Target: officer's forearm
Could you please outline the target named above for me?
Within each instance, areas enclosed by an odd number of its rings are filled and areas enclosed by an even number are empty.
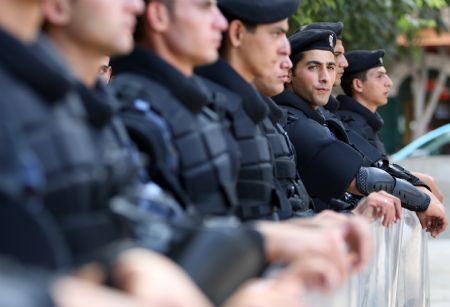
[[[430,195],[419,190],[410,183],[402,179],[392,177],[391,175],[381,169],[370,167],[362,167],[358,173],[356,180],[357,187],[365,196],[373,192],[383,190],[397,197],[401,200],[403,208],[413,211],[425,211],[428,207],[430,203]]]
[[[411,172],[413,175],[417,177],[427,185],[431,190],[431,191],[436,198],[442,203],[444,199],[444,196],[441,190],[435,181],[433,177],[427,174],[416,172]]]

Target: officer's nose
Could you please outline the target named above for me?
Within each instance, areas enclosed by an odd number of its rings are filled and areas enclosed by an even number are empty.
[[[214,24],[213,22],[214,27],[222,32],[226,31],[228,27],[228,22],[217,6],[216,6],[213,8],[214,12]]]
[[[319,82],[323,84],[329,83],[330,79],[331,81],[330,74],[325,66],[324,67],[320,69],[319,74]],[[334,71],[333,72],[334,74]]]
[[[279,52],[279,53],[282,57],[281,66],[282,69],[286,69],[288,70],[292,68],[293,66],[292,62],[290,59],[291,49],[290,44],[286,36],[280,49]]]
[[[134,14],[138,15],[143,13],[145,8],[145,4],[143,0],[131,0],[133,1],[129,1],[125,2],[127,3],[129,8]]]
[[[387,88],[391,89],[391,88],[393,84],[392,79],[387,75],[385,76],[387,77],[386,86]]]
[[[348,67],[349,65],[349,64],[344,54],[341,55],[340,67],[344,68],[344,69]]]
[[[286,71],[290,70],[293,66],[292,62],[289,57],[290,56],[285,55],[282,60],[280,66],[282,70],[286,70]]]
[[[291,52],[291,47],[288,39],[286,35],[285,34],[280,47],[279,52],[282,55],[290,56]]]

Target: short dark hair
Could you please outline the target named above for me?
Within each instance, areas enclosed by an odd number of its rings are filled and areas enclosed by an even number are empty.
[[[137,21],[134,33],[134,37],[135,41],[138,41],[143,39],[145,35],[146,14],[144,12],[143,14],[137,17]],[[175,4],[175,0],[144,0],[145,6],[146,6],[151,2],[159,2],[163,4],[168,8],[169,14],[173,15]]]
[[[359,72],[351,75],[349,76],[342,77],[341,82],[341,86],[343,90],[346,95],[351,97],[353,93],[352,87],[352,83],[354,79],[358,79],[362,81],[366,81],[367,79],[367,70],[365,71]]]
[[[293,56],[291,54],[291,60],[293,64],[292,71],[292,76],[295,76],[295,72],[298,62],[302,61],[304,57],[304,52],[301,52]]]
[[[228,34],[228,30],[225,32],[223,32],[222,37],[221,45],[219,48],[219,54],[222,55],[223,55],[225,51],[228,47],[226,39],[226,35]],[[248,32],[254,33],[255,32],[258,25],[259,24],[245,22],[245,21],[240,20],[242,22]],[[240,19],[233,18],[232,16],[226,15],[224,12],[223,14],[229,23],[230,23],[234,20],[238,20]]]

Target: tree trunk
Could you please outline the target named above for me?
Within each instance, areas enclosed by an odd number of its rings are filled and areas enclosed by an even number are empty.
[[[419,65],[414,65],[414,69],[412,75],[411,90],[413,97],[414,121],[414,125],[412,125],[412,130],[413,140],[421,136],[427,132],[427,129],[432,119],[439,102],[440,96],[446,84],[448,75],[446,70],[441,70],[437,79],[436,80],[434,88],[427,102],[427,87],[429,75],[428,67],[424,62],[424,54],[423,59]],[[440,50],[440,54],[442,54],[442,50]]]
[[[439,99],[447,80],[447,74],[445,71],[441,71],[436,81],[435,86],[426,105],[425,111],[422,116],[416,119],[416,125],[414,133],[414,139],[426,133],[429,125],[432,119],[439,102]]]

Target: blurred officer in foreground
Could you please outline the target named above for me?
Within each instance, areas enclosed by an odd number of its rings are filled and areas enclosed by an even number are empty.
[[[53,268],[70,268],[71,258],[65,240],[61,239],[62,231],[57,228],[50,228],[51,215],[47,213],[41,203],[47,204],[48,187],[43,179],[48,179],[50,184],[57,183],[45,172],[47,164],[40,160],[42,156],[38,149],[43,149],[56,145],[55,142],[45,142],[47,133],[45,120],[50,125],[58,121],[58,116],[46,116],[50,114],[64,113],[63,102],[58,101],[67,93],[69,79],[65,75],[60,73],[60,67],[27,46],[34,41],[42,20],[42,1],[2,1],[0,13],[0,38],[2,47],[0,51],[0,87],[3,93],[0,103],[1,114],[6,116],[2,120],[0,134],[2,142],[0,164],[2,176],[8,174],[8,179],[0,181],[1,220],[1,249],[11,257],[23,262],[42,265]],[[1,263],[0,306],[52,306],[52,295],[57,306],[87,306],[91,304],[112,306],[119,303],[132,306],[141,306],[140,303],[96,285],[70,278],[62,278],[54,283],[41,271],[30,272],[3,259]],[[76,130],[76,122],[66,118],[65,124],[67,129]],[[51,166],[57,166],[57,156],[52,155],[47,159],[53,159]],[[55,190],[68,183],[64,181],[57,185],[51,187]],[[54,133],[48,136],[58,140],[57,131],[50,131]],[[72,134],[70,140],[74,142],[81,136]],[[68,205],[69,199],[62,199],[61,206]],[[151,260],[158,267],[163,263]],[[55,289],[51,296],[49,293],[54,284]],[[16,247],[7,243],[15,240]],[[45,252],[45,260],[38,257]],[[203,301],[197,301],[202,306],[207,306]],[[12,150],[16,155],[8,155]],[[45,197],[40,197],[43,190]],[[171,273],[165,270],[166,276]],[[72,104],[76,111],[77,105]],[[16,250],[17,246],[23,249]],[[56,227],[61,226],[55,222]],[[64,153],[70,155],[70,151]]]
[[[1,61],[2,79],[0,84],[4,93],[0,102],[1,114],[8,118],[2,131],[5,135],[5,141],[12,140],[11,146],[2,147],[2,168],[7,172],[11,172],[14,161],[7,153],[11,150],[17,151],[16,158],[19,162],[17,172],[6,186],[12,199],[19,197],[13,206],[3,206],[2,210],[9,210],[8,214],[2,214],[6,222],[1,223],[3,227],[17,227],[17,237],[9,236],[3,237],[2,252],[13,254],[21,260],[38,265],[60,269],[73,265],[75,240],[70,235],[80,225],[75,223],[76,219],[82,215],[72,214],[81,203],[89,203],[92,199],[86,188],[98,180],[92,175],[97,163],[96,152],[84,122],[81,102],[72,96],[73,79],[60,63],[46,54],[40,46],[28,47],[34,40],[42,20],[42,2],[12,1],[4,1],[5,6],[2,10],[2,38]],[[36,240],[31,237],[24,236],[33,246],[38,245],[49,247],[44,249],[37,248],[27,252],[21,234],[33,224],[25,222],[37,218],[37,228],[43,224],[47,234]],[[92,220],[91,227],[102,226],[102,219]],[[63,229],[61,221],[66,220],[73,228]],[[44,251],[54,254],[46,257],[38,256]],[[78,250],[77,257],[82,255],[86,250]],[[26,19],[27,23],[21,23],[20,19]],[[11,246],[15,239],[17,246]],[[68,221],[73,217],[73,225]],[[35,235],[38,231],[29,233]],[[92,241],[86,240],[87,245]]]
[[[288,121],[287,130],[298,154],[298,166],[302,177],[309,192],[325,201],[331,197],[342,197],[346,191],[358,195],[380,190],[385,190],[395,196],[401,196],[402,205],[410,210],[417,211],[423,226],[435,236],[445,230],[447,221],[439,203],[427,189],[420,191],[406,181],[395,178],[380,169],[369,167],[363,167],[363,156],[348,144],[348,138],[344,131],[330,126],[325,126],[325,119],[318,108],[327,104],[336,75],[335,70],[336,64],[333,53],[336,39],[334,32],[322,30],[306,30],[295,33],[290,39],[293,52],[291,58],[294,64],[291,75],[292,79],[288,90],[275,98],[277,102],[289,111],[290,118]],[[380,184],[388,179],[391,184],[387,186]]]
[[[194,66],[215,60],[222,33],[227,27],[226,21],[221,15],[213,1],[203,1],[199,3],[186,0],[178,1],[147,1],[147,13],[139,19],[138,25],[135,35],[137,46],[129,56],[113,59],[112,64],[115,77],[113,83],[119,98],[124,104],[122,115],[130,135],[147,159],[149,172],[154,179],[164,187],[172,191],[188,209],[190,203],[202,216],[213,216],[233,214],[238,203],[235,185],[239,155],[235,146],[230,146],[231,138],[227,135],[219,118],[209,107],[209,97],[203,93],[201,80],[193,75]]]

